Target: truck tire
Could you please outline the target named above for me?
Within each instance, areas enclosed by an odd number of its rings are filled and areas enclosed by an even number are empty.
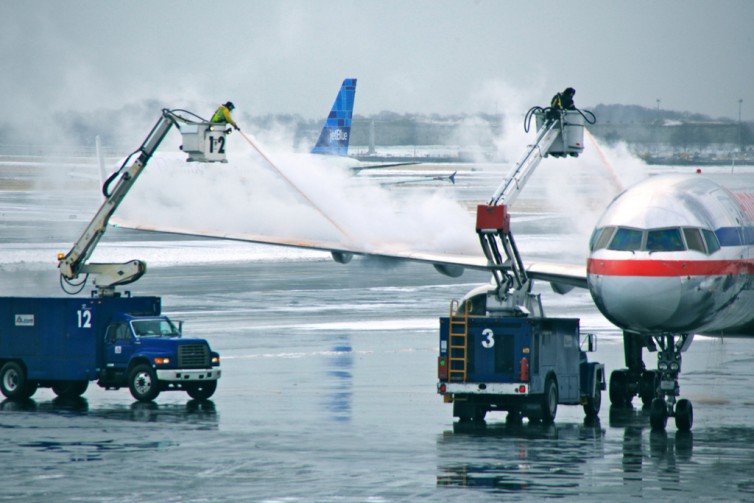
[[[460,422],[468,422],[472,421],[477,422],[483,422],[486,415],[487,410],[477,403],[466,401],[453,401],[453,416],[458,418]]]
[[[39,383],[27,381],[26,372],[19,363],[11,361],[2,366],[0,370],[0,390],[4,396],[12,400],[27,399],[31,397],[36,391]]]
[[[551,374],[546,380],[541,405],[541,419],[544,424],[552,424],[556,416],[559,398],[557,382]]]
[[[152,401],[159,395],[160,391],[159,383],[153,368],[146,364],[139,364],[133,368],[129,375],[129,388],[132,395],[136,400],[143,402],[148,402]]]
[[[596,385],[592,396],[587,397],[586,401],[583,406],[584,411],[587,418],[593,418],[598,417],[599,412],[601,407],[602,395],[602,391],[598,385]]]
[[[53,392],[58,396],[64,398],[72,398],[79,397],[84,394],[88,387],[89,381],[60,381],[55,384],[52,387]]]
[[[211,397],[214,393],[217,387],[217,381],[215,380],[192,384],[186,384],[186,390],[187,394],[192,398],[199,400],[205,400]]]

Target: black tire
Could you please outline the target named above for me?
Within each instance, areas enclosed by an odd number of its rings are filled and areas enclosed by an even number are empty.
[[[476,403],[465,401],[453,401],[453,416],[459,418],[459,421],[464,422],[472,421],[483,422],[486,415],[486,410]]]
[[[205,400],[209,398],[213,395],[217,387],[217,383],[216,379],[211,381],[205,381],[200,383],[194,384],[190,384],[186,385],[186,391],[188,395],[192,398],[199,400]]]
[[[66,398],[79,397],[84,394],[88,387],[89,381],[60,381],[52,386],[52,390],[57,396]]]
[[[129,375],[129,388],[132,395],[136,400],[143,402],[148,402],[152,401],[159,395],[160,391],[159,383],[156,376],[154,369],[148,365],[144,364],[140,364],[133,368]]]
[[[24,368],[18,362],[7,362],[0,370],[0,390],[5,397],[14,400],[28,399],[35,393],[38,387],[38,383],[28,381]]]
[[[650,407],[652,402],[656,397],[660,379],[659,373],[654,370],[643,371],[641,378],[639,388],[639,393],[644,407]]]
[[[676,427],[679,431],[686,432],[690,431],[693,425],[693,408],[691,402],[686,399],[681,399],[676,403],[675,418]]]
[[[548,376],[545,383],[544,392],[541,403],[541,414],[540,419],[545,424],[551,424],[554,422],[557,412],[559,396],[557,383],[553,376]]]
[[[609,391],[610,401],[613,406],[620,407],[625,407],[629,405],[630,401],[627,386],[628,384],[627,371],[623,369],[621,370],[616,370],[611,373],[609,385]]]
[[[667,406],[665,400],[661,398],[656,398],[651,402],[650,415],[650,424],[653,430],[664,431],[666,428],[668,415]]]
[[[602,397],[602,391],[598,385],[597,385],[595,390],[593,396],[587,398],[586,402],[583,406],[584,411],[587,418],[593,418],[598,416],[601,407]]]
[[[506,424],[510,425],[521,426],[523,417],[520,411],[515,409],[513,410],[509,410],[506,416]]]

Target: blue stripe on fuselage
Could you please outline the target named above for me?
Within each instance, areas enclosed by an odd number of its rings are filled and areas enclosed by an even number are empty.
[[[754,245],[754,227],[722,227],[714,231],[721,246],[725,247],[734,246],[741,246]]]

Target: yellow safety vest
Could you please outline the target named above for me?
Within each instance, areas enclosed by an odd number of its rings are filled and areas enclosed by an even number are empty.
[[[228,108],[221,104],[216,111],[211,120],[212,123],[229,123],[235,127],[236,127],[236,123],[232,118],[228,109]]]

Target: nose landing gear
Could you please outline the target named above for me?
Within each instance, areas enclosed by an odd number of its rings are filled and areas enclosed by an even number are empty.
[[[675,417],[676,426],[679,431],[689,431],[693,424],[693,408],[691,402],[685,399],[676,400],[680,393],[680,388],[678,380],[681,370],[681,353],[691,341],[691,337],[688,333],[676,336],[672,335],[654,336],[657,345],[661,350],[658,354],[658,372],[660,376],[659,387],[650,407],[650,424],[654,430],[664,430],[666,426],[668,417]]]
[[[676,426],[679,431],[689,431],[693,424],[693,408],[690,401],[686,399],[677,400],[681,390],[678,381],[681,369],[681,354],[692,341],[693,336],[688,334],[674,335],[665,334],[652,336],[624,331],[624,350],[627,368],[615,370],[611,375],[609,388],[612,406],[622,407],[629,406],[634,396],[639,395],[645,407],[649,407],[651,428],[655,430],[665,430],[669,416],[675,418]],[[642,351],[643,347],[655,352],[659,348],[657,370],[647,370],[642,360]]]

